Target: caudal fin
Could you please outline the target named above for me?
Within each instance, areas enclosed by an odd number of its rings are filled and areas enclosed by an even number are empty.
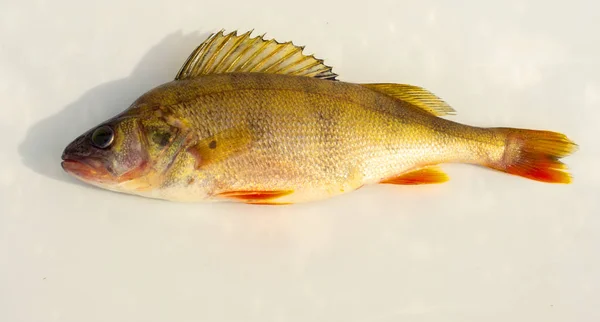
[[[570,183],[572,179],[570,174],[566,171],[567,167],[560,159],[569,155],[577,150],[577,145],[566,137],[564,134],[548,131],[528,130],[508,128],[496,128],[495,130],[506,136],[506,146],[502,159],[495,163],[488,166],[492,168],[508,173],[543,182],[556,183]]]

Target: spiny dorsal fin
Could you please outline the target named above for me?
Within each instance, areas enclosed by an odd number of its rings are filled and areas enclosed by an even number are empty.
[[[427,90],[417,86],[401,84],[382,83],[380,84],[360,84],[363,86],[387,95],[394,98],[410,103],[415,106],[436,116],[455,115],[456,111],[440,98]]]
[[[264,35],[250,38],[251,31],[238,36],[236,31],[226,34],[221,31],[212,35],[198,47],[189,57],[176,76],[176,80],[188,79],[210,74],[240,72],[250,72],[280,74],[321,78],[322,79],[334,80],[338,75],[331,72],[332,68],[323,64],[323,60],[316,59],[313,55],[307,56],[302,53],[304,47],[296,46],[291,42],[281,43],[274,40],[265,40]]]

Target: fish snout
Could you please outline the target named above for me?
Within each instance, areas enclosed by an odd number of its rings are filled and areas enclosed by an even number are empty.
[[[94,152],[95,148],[91,145],[88,133],[79,137],[69,144],[67,146],[63,151],[61,158],[61,166],[65,172],[85,181],[113,181],[112,175],[105,165],[104,159],[101,153]]]

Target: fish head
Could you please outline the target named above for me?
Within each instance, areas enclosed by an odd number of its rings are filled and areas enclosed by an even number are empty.
[[[160,184],[160,176],[172,161],[176,153],[174,143],[179,136],[178,130],[159,119],[130,113],[121,115],[102,123],[79,136],[66,147],[62,155],[62,167],[68,173],[89,184],[110,190],[122,192],[139,194],[143,191],[151,190]]]
[[[144,148],[139,125],[135,117],[115,117],[87,131],[68,144],[62,155],[62,167],[66,172],[87,183],[107,188],[141,177],[148,171],[148,156]]]

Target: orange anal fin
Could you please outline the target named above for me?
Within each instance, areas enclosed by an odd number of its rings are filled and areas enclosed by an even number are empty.
[[[439,167],[435,166],[431,166],[429,167],[423,168],[408,172],[402,174],[394,177],[383,180],[379,183],[386,184],[409,185],[431,184],[442,183],[448,181],[449,177]]]
[[[294,192],[290,190],[285,191],[233,191],[223,192],[217,195],[221,197],[232,199],[244,202],[249,204],[266,205],[275,205],[290,204],[288,203],[284,203],[276,202],[276,198],[277,199],[290,194]]]

